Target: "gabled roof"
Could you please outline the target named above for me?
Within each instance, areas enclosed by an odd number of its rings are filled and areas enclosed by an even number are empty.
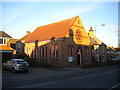
[[[94,35],[95,42],[100,45],[101,43],[102,45],[102,41],[95,36]]]
[[[90,37],[90,39],[93,44],[97,44],[101,45],[103,42],[95,36],[93,37],[95,38]]]
[[[26,35],[19,40],[21,41],[26,40],[30,34],[28,34]]]
[[[119,47],[115,47],[116,50],[119,51],[120,51],[120,48]]]
[[[20,39],[10,39],[10,43],[14,43],[14,44]]]
[[[107,48],[113,50],[117,50],[115,48],[108,46],[107,47]]]
[[[68,32],[68,31],[74,23],[75,21],[79,16],[76,16],[76,17],[68,19],[54,23],[39,27],[36,28],[33,33],[30,34],[26,40],[25,43],[29,43],[37,41],[35,40],[42,41],[49,40],[53,37],[55,37],[55,39],[56,39],[60,38],[65,37]]]
[[[0,37],[6,37],[13,38],[5,32],[4,31],[0,31]]]

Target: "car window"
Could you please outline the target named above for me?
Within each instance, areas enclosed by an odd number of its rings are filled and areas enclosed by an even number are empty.
[[[7,61],[8,64],[12,63],[12,61]]]
[[[17,64],[26,64],[28,62],[24,61],[17,61]]]
[[[10,63],[10,61],[7,61],[7,63]]]
[[[13,64],[15,64],[15,61],[13,61]]]

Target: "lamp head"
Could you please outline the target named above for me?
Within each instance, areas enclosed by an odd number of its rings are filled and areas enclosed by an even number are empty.
[[[101,24],[101,26],[105,26],[105,24]]]

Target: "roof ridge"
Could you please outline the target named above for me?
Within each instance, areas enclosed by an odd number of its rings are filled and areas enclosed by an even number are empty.
[[[71,28],[79,16],[74,17],[75,19],[73,23],[71,24],[70,28]],[[71,17],[71,19],[72,19],[72,18]]]
[[[39,40],[49,40],[52,36],[53,38],[53,36],[57,38],[62,37],[66,35],[68,31],[72,26],[75,22],[79,16],[77,16],[75,17],[63,20],[56,22],[46,25],[38,27],[31,33],[25,41],[25,43],[31,42],[35,42],[33,41],[38,39]],[[44,34],[45,32],[45,36],[39,34],[43,33]],[[33,35],[34,37],[35,38],[32,37]],[[61,30],[63,31],[60,31]],[[58,33],[59,32],[61,33]]]
[[[76,18],[75,19],[74,23],[79,16],[76,16],[74,17],[63,20],[58,21],[48,24],[42,26],[38,26],[36,29],[40,27],[42,27],[50,25],[61,22],[72,19]],[[73,24],[72,23],[72,25],[73,25]]]
[[[31,34],[31,33],[27,35],[25,35],[21,38],[19,39],[20,41],[23,40]]]
[[[8,37],[12,38],[9,34],[4,31],[0,31],[0,36],[3,37]]]

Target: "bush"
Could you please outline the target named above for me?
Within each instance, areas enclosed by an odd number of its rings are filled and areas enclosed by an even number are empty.
[[[29,57],[25,54],[15,54],[13,57],[13,58],[18,59],[24,59],[26,57],[27,58]]]
[[[30,58],[25,58],[24,60],[28,62],[31,67],[36,67],[37,66],[36,63],[36,59]]]

